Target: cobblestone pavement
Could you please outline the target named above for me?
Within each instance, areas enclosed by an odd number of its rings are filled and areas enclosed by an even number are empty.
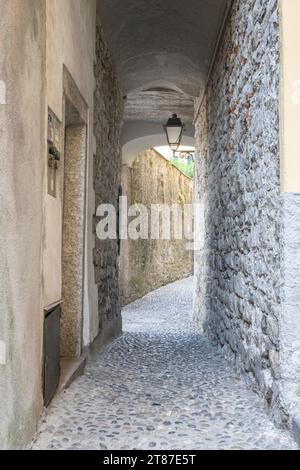
[[[34,449],[183,449],[295,449],[295,443],[288,432],[276,429],[269,418],[266,407],[260,397],[247,388],[243,379],[234,371],[221,352],[195,331],[191,320],[193,279],[189,278],[167,286],[126,307],[123,312],[124,334],[106,349],[93,355],[89,361],[85,374],[55,399],[49,409],[33,445]]]

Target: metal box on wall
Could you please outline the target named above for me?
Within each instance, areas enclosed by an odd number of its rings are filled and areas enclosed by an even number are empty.
[[[44,382],[43,386],[44,392],[44,402],[45,406],[48,406],[54,396],[59,384],[60,374],[60,327],[61,307],[60,303],[45,310],[44,325],[44,375],[43,373]]]

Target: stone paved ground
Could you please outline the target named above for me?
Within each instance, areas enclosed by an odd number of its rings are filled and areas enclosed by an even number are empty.
[[[154,292],[124,309],[124,334],[102,352],[96,353],[90,360],[84,375],[53,401],[42,424],[33,446],[34,449],[184,449],[293,449],[295,445],[288,432],[276,429],[270,420],[263,401],[252,391],[247,388],[243,380],[223,357],[221,352],[195,331],[191,319],[193,282],[192,278],[180,281]]]

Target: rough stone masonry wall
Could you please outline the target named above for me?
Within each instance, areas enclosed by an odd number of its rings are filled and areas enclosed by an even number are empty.
[[[232,5],[202,106],[196,121],[196,137],[198,149],[196,185],[196,199],[203,207],[202,248],[196,256],[197,270],[197,292],[195,306],[195,317],[211,338],[216,339],[232,355],[238,360],[252,382],[257,384],[269,402],[275,403],[277,397],[280,297],[280,180],[278,95],[279,97],[279,45],[278,0],[235,0]]]
[[[116,74],[109,51],[104,40],[101,25],[97,23],[95,78],[96,82],[95,95],[95,101],[94,132],[96,140],[96,153],[94,161],[94,183],[96,202],[96,208],[103,203],[113,204],[117,209],[119,189],[121,182],[121,158],[120,135],[123,106],[122,98]],[[99,317],[99,327],[101,336],[105,339],[121,332],[121,322],[118,279],[118,240],[99,240],[96,236],[96,244],[94,252],[95,280],[98,287]]]
[[[130,240],[122,242],[121,257],[121,267],[120,284],[122,305],[127,304],[162,286],[193,274],[193,257],[192,252],[185,249],[187,241],[185,239],[179,240],[140,240]],[[137,156],[131,168],[123,165],[122,184],[123,194],[128,196],[128,204],[143,204],[150,210],[151,204],[193,204],[193,180],[186,176],[153,149],[149,149]]]

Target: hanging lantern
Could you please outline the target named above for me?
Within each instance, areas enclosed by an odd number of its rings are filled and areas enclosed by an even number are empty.
[[[178,114],[173,114],[172,118],[169,119],[167,123],[164,127],[165,130],[168,143],[169,146],[173,152],[174,156],[176,152],[177,152],[180,145],[181,144],[182,136],[184,129],[184,125],[181,120],[177,115]]]

